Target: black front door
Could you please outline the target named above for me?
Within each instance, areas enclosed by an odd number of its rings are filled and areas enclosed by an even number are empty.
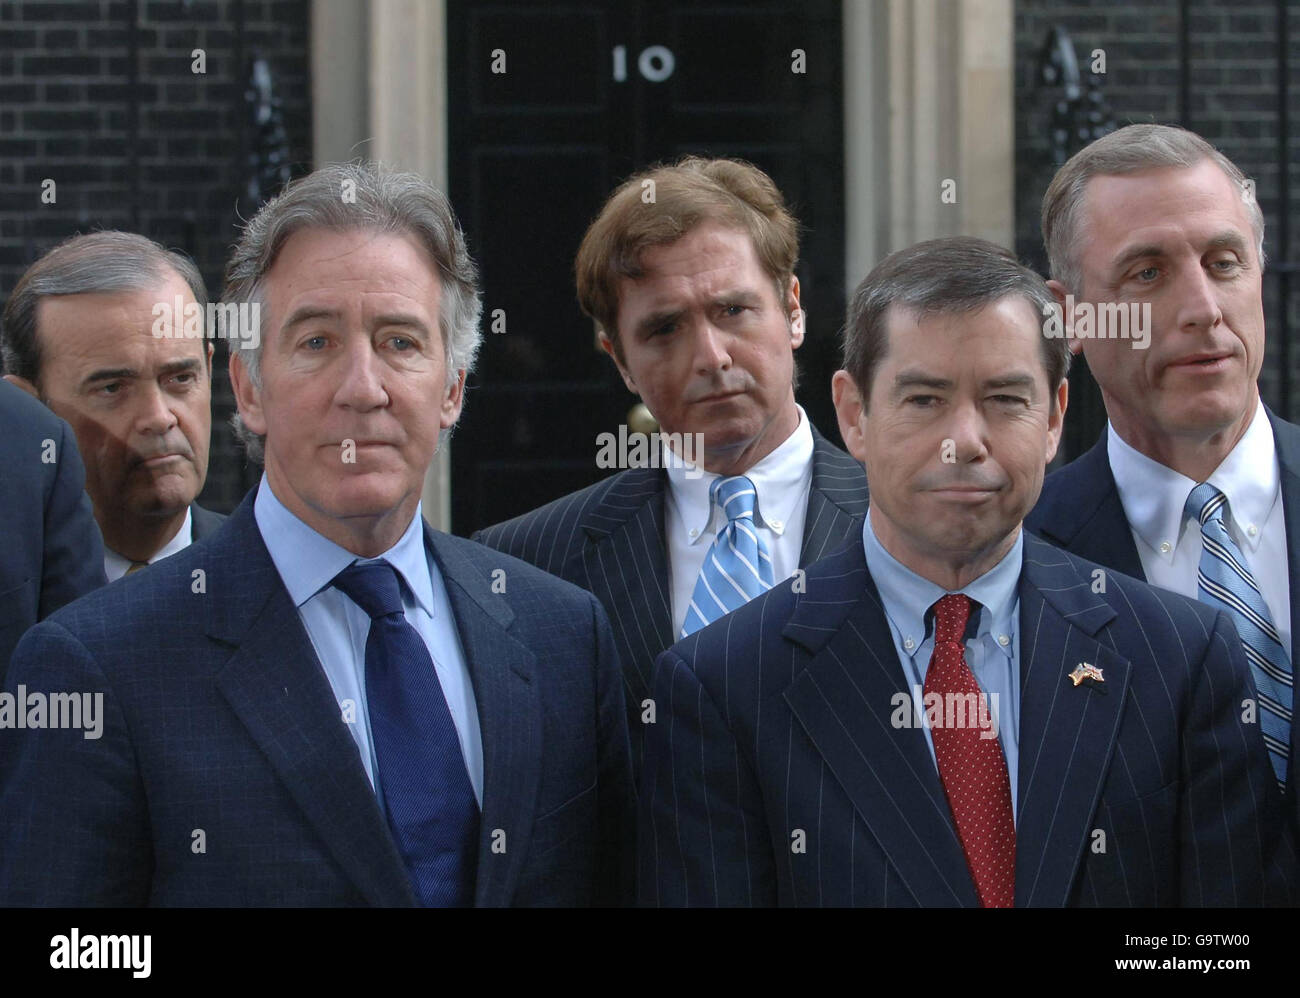
[[[837,1],[765,3],[587,2],[548,6],[483,0],[449,0],[447,5],[450,194],[482,272],[484,344],[452,449],[452,529],[461,535],[526,511],[610,474],[596,465],[597,435],[618,430],[634,403],[576,303],[571,266],[582,235],[610,192],[625,176],[649,164],[691,153],[745,158],[768,172],[785,194],[804,229],[799,273],[808,336],[798,355],[802,372],[800,401],[818,428],[836,440],[829,390],[843,313],[843,179],[841,10]]]

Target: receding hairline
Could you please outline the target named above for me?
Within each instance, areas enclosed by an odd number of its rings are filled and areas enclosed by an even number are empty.
[[[335,225],[313,221],[292,229],[280,239],[260,277],[253,286],[251,296],[259,299],[265,307],[269,307],[269,285],[276,269],[282,262],[285,248],[298,237],[309,235],[342,236],[353,234],[367,237],[361,243],[362,248],[383,237],[396,237],[416,251],[421,263],[432,277],[437,298],[433,314],[434,325],[431,332],[438,333],[447,297],[445,283],[449,276],[414,228],[365,224]],[[315,303],[296,307],[270,332],[279,333],[293,325],[315,318],[336,318],[339,310],[326,304]],[[427,328],[426,324],[408,311],[383,308],[383,314],[393,320],[385,324]],[[355,247],[324,258],[324,262],[340,259],[360,248]],[[367,294],[403,294],[399,291],[367,292]]]
[[[1077,207],[1070,217],[1063,216],[1057,220],[1057,225],[1066,220],[1072,224],[1071,240],[1067,249],[1070,268],[1081,283],[1083,279],[1082,261],[1092,222],[1093,191],[1096,181],[1108,179],[1119,181],[1149,179],[1153,174],[1184,173],[1204,169],[1207,164],[1213,167],[1226,183],[1233,204],[1240,204],[1245,224],[1244,232],[1250,235],[1242,240],[1256,257],[1256,265],[1260,265],[1260,248],[1255,236],[1254,220],[1241,198],[1236,181],[1212,153],[1206,152],[1196,161],[1185,165],[1174,163],[1158,163],[1131,170],[1095,172],[1081,178]],[[1106,267],[1113,269],[1118,261],[1113,257]],[[1053,278],[1061,280],[1067,275],[1052,274]],[[1070,291],[1083,292],[1080,287],[1066,289]],[[1224,233],[1219,233],[1215,238],[1221,238]]]
[[[139,281],[129,280],[125,286],[112,290],[95,290],[64,293],[36,291],[32,314],[33,330],[38,350],[43,348],[46,334],[42,329],[46,313],[46,306],[52,304],[71,303],[75,300],[98,298],[108,299],[129,295],[153,295],[156,304],[164,303],[170,308],[175,304],[175,288],[167,298],[161,293],[169,285],[178,285],[182,290],[182,297],[186,304],[199,303],[187,278],[166,259],[154,260],[156,268],[153,272],[139,272]]]

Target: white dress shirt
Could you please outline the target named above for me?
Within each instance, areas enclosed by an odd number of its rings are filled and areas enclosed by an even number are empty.
[[[176,534],[157,552],[148,560],[148,564],[153,564],[184,549],[192,543],[192,509],[187,506],[185,519]],[[133,563],[132,560],[111,550],[106,547],[104,561],[106,575],[110,583],[122,578]]]
[[[805,412],[798,406],[799,425],[783,443],[743,474],[753,482],[757,495],[753,522],[772,557],[774,583],[789,578],[799,566],[807,504],[812,479],[813,437]],[[665,532],[671,587],[674,641],[681,631],[703,563],[727,517],[710,501],[710,485],[722,476],[686,466],[679,457],[667,458],[663,462],[670,483],[665,496]],[[686,477],[688,470],[699,477]]]
[[[1256,412],[1244,435],[1207,480],[1225,494],[1228,503],[1227,530],[1242,551],[1288,654],[1291,648],[1291,617],[1286,532],[1277,457],[1272,429],[1262,403],[1257,402]],[[1184,505],[1197,482],[1149,458],[1126,443],[1108,423],[1108,453],[1110,465],[1147,579],[1151,584],[1197,599],[1197,577],[1202,550],[1201,528],[1197,519],[1184,517]]]

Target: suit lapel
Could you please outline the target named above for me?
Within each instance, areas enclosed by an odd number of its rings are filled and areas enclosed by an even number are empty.
[[[978,903],[935,766],[920,730],[899,730],[890,722],[898,692],[908,693],[883,612],[860,547],[854,544],[822,562],[783,634],[814,655],[785,693],[785,700],[919,905],[974,905]],[[1028,535],[1020,588],[1020,660],[1021,682],[1016,889],[1016,906],[1061,906],[1067,901],[1087,840],[1118,731],[1130,670],[1129,662],[1098,641],[1097,634],[1116,614],[1055,548]],[[1101,668],[1105,683],[1074,686],[1067,676],[1082,661]]]
[[[209,600],[208,634],[237,647],[216,681],[219,689],[340,866],[369,903],[382,906],[409,906],[415,903],[403,863],[390,836],[354,742],[341,718],[339,706],[320,666],[307,633],[263,543],[253,515],[254,489],[231,517],[226,544],[211,548],[207,585],[223,597]]]
[[[1050,498],[1045,497],[1042,509],[1035,509],[1026,523],[1030,530],[1080,556],[1146,582],[1145,574],[1109,463],[1106,432],[1100,440],[1092,449],[1055,475]]]
[[[784,694],[788,705],[919,906],[976,906],[978,901],[937,773],[921,729],[899,730],[891,722],[900,692],[908,696],[905,715],[912,717],[910,696],[874,583],[868,573],[861,544],[854,544],[826,558],[808,578],[808,589],[782,634],[812,653],[812,658]]]
[[[541,703],[534,679],[536,656],[509,633],[514,614],[505,595],[492,592],[492,580],[483,567],[466,555],[466,543],[436,532],[425,523],[425,540],[439,564],[471,678],[479,717],[484,759],[484,781],[475,905],[481,907],[509,906],[529,844],[535,813],[542,758]]]
[[[1096,633],[1115,616],[1115,610],[1091,591],[1091,581],[1081,577],[1066,558],[1051,546],[1027,534],[1019,593],[1021,686],[1016,883],[1016,907],[1065,905],[1084,851],[1121,720],[1130,669],[1129,662],[1097,641]],[[1067,675],[1083,662],[1101,668],[1104,682],[1075,685]]]
[[[1289,590],[1291,594],[1292,620],[1291,656],[1294,664],[1300,656],[1300,622],[1296,609],[1300,604],[1300,428],[1279,418],[1266,407],[1266,412],[1272,425],[1281,478],[1281,488],[1287,544]]]
[[[634,678],[639,687],[632,691],[637,702],[649,694],[654,660],[661,651],[674,643],[670,605],[670,581],[665,550],[664,509],[665,474],[659,469],[631,469],[617,475],[601,501],[587,516],[582,526],[593,543],[585,545],[580,555],[590,588],[609,614],[627,682]]]
[[[1291,660],[1293,673],[1300,658],[1300,590],[1300,427],[1280,419],[1266,407],[1266,411],[1272,426],[1279,465],[1284,518],[1287,543],[1288,579],[1291,608]],[[1300,806],[1300,798],[1297,794],[1296,781],[1291,775],[1296,763],[1292,763],[1293,769],[1288,774],[1286,792],[1292,811]],[[1291,726],[1291,760],[1300,759],[1300,741],[1297,723]]]
[[[814,440],[812,479],[806,511],[799,564],[804,567],[835,551],[853,533],[854,523],[865,515],[868,503],[867,484],[862,466],[853,458],[828,442],[810,423]]]

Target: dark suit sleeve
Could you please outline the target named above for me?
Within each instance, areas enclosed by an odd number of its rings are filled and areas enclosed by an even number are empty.
[[[100,531],[94,519],[90,501],[84,490],[84,468],[69,426],[59,420],[60,437],[56,445],[56,465],[55,478],[46,498],[44,513],[45,541],[38,618],[43,619],[67,603],[107,583],[104,567],[104,551]]]
[[[648,727],[639,804],[639,902],[645,906],[771,906],[777,904],[776,875],[759,788],[747,763],[742,758],[735,738],[709,694],[686,663],[671,648],[658,656],[654,680],[655,724]]]
[[[1260,906],[1280,885],[1266,886],[1265,868],[1272,867],[1270,880],[1288,874],[1280,867],[1291,850],[1282,841],[1281,800],[1257,723],[1243,720],[1247,702],[1255,695],[1241,642],[1227,615],[1219,611],[1201,668],[1195,671],[1187,722],[1183,732],[1183,757],[1182,843],[1180,896],[1183,906]]]
[[[148,902],[153,862],[145,800],[123,714],[107,680],[83,645],[61,626],[48,621],[29,630],[13,653],[6,690],[13,693],[21,683],[29,692],[102,694],[101,730],[98,738],[86,738],[94,730],[0,729],[0,772],[0,905],[41,906],[138,906]]]
[[[601,853],[597,869],[598,887],[594,904],[605,906],[624,906],[632,904],[635,898],[635,798],[621,669],[608,619],[599,602],[590,596],[596,642],[598,745],[598,842]]]

